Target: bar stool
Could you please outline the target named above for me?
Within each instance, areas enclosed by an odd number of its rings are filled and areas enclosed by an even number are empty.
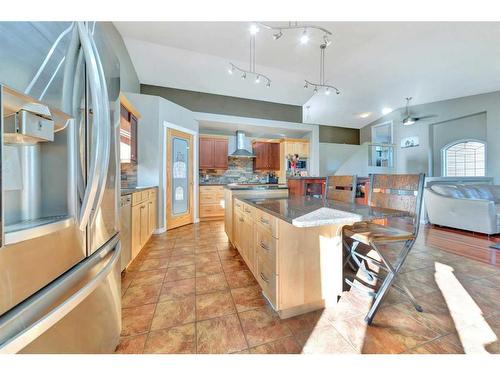
[[[352,203],[355,201],[357,182],[357,175],[334,176],[327,176],[327,183],[325,191],[325,198],[329,200],[335,200],[344,202],[348,203]]]
[[[400,287],[394,284],[395,280],[399,273],[418,235],[423,190],[425,174],[405,175],[392,175],[372,174],[370,178],[370,185],[369,206],[380,208],[394,209],[406,212],[408,217],[412,219],[412,226],[411,231],[407,231],[369,222],[362,222],[343,227],[343,237],[352,239],[352,246],[344,242],[344,246],[348,246],[348,256],[344,264],[350,263],[351,258],[372,282],[379,279],[382,283],[376,292],[366,291],[375,298],[365,320],[370,325],[384,297],[391,286],[401,292],[409,298],[417,311],[422,312],[422,309],[406,286]],[[393,264],[381,251],[379,245],[402,243],[402,247]],[[367,245],[376,252],[380,260],[375,259],[356,250],[359,244]],[[375,265],[386,271],[387,275],[383,277],[368,269],[369,264]],[[352,287],[361,288],[356,284],[345,278],[346,283]]]

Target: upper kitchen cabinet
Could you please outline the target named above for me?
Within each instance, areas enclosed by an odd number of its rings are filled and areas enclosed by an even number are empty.
[[[309,156],[309,141],[305,139],[284,139],[283,142],[285,156],[290,154],[294,155],[297,154],[301,158],[306,160]]]
[[[253,151],[254,155],[255,153],[254,166],[254,170],[259,171],[278,171],[280,168],[280,144],[276,142],[272,142],[255,141],[252,143]]]
[[[228,140],[225,138],[219,138],[213,137],[201,136],[199,142],[199,169],[217,169],[224,170],[228,168]]]
[[[138,120],[140,117],[139,113],[126,97],[122,94],[120,94],[120,159],[121,163],[137,163],[137,132]]]

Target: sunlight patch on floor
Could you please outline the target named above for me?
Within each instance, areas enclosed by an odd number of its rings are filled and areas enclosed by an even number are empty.
[[[481,310],[467,291],[453,273],[454,269],[446,264],[435,262],[435,280],[445,300],[453,320],[465,354],[474,353],[488,353],[484,346],[499,340],[484,318]]]

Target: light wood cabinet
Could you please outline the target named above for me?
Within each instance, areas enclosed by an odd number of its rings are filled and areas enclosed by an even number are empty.
[[[199,185],[199,215],[201,220],[219,219],[224,216],[224,186],[207,186]]]
[[[138,254],[142,248],[141,243],[141,224],[140,226],[141,218],[141,205],[136,205],[132,206],[131,227],[131,254],[132,252],[131,260],[133,260]]]
[[[132,194],[132,205],[131,228],[131,244],[132,260],[135,258],[146,244],[157,226],[157,193],[156,189],[150,189],[138,192]]]
[[[337,237],[342,225],[330,225],[308,228],[299,228],[235,197],[233,207],[233,243],[262,289],[264,295],[282,319],[330,306],[334,306],[342,292],[343,279],[342,274],[343,257],[342,246]]]

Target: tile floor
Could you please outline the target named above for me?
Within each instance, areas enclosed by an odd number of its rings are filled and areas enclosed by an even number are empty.
[[[407,261],[399,281],[408,284],[424,308],[424,313],[415,312],[404,296],[394,290],[388,295],[370,327],[363,322],[372,300],[355,290],[346,291],[336,307],[282,320],[268,307],[257,283],[236,250],[229,245],[222,222],[217,221],[186,226],[152,238],[122,277],[123,329],[117,353],[449,353],[500,352],[500,269],[427,246],[425,235],[420,237]]]

